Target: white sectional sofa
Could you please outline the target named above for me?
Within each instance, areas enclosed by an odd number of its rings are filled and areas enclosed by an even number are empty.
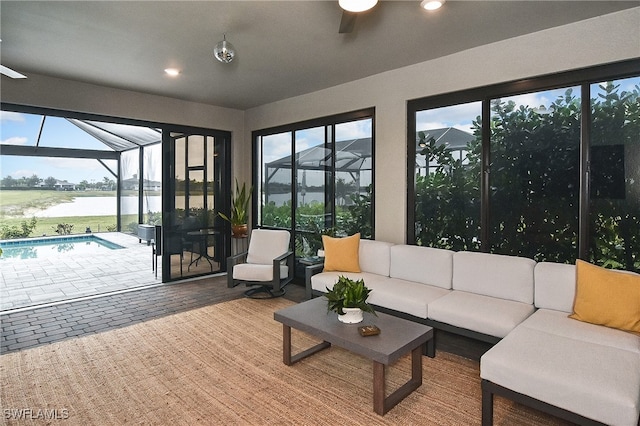
[[[380,311],[495,344],[481,359],[481,373],[483,393],[483,424],[492,424],[494,394],[512,399],[580,424],[640,425],[640,335],[569,319],[575,295],[575,266],[534,261],[526,258],[471,252],[461,252],[367,240],[360,240],[359,261],[361,272],[322,271],[322,264],[306,267],[307,297],[319,296],[331,288],[340,275],[363,280],[372,291],[368,300]],[[432,345],[427,350],[427,355],[436,356]]]
[[[363,280],[372,291],[368,301],[381,310],[416,321],[424,322],[437,328],[476,338],[491,343],[496,343],[517,325],[534,312],[534,261],[525,258],[470,252],[455,252],[448,250],[367,240],[361,240],[359,249],[360,273],[335,271],[321,272],[322,266],[309,267],[307,273],[307,297],[320,295],[330,289],[340,275]]]
[[[638,425],[640,406],[640,336],[632,333],[582,322],[567,317],[572,311],[575,294],[575,266],[541,262],[535,266],[535,307],[538,309],[481,357],[481,372],[483,396],[483,425],[492,424],[493,395],[497,394],[535,407],[579,424]]]

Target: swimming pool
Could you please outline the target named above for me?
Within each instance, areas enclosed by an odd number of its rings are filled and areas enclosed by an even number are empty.
[[[111,250],[124,248],[121,246],[93,235],[79,235],[77,236],[68,236],[28,239],[0,241],[0,247],[3,252],[0,259],[27,259],[57,257],[66,255],[81,254],[103,254]]]

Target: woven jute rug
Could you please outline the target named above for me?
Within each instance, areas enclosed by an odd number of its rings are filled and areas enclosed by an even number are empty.
[[[423,356],[423,385],[383,417],[374,413],[372,406],[372,362],[334,346],[290,367],[282,363],[282,325],[273,320],[273,312],[293,303],[284,299],[263,300],[239,299],[113,330],[0,356],[2,424],[119,425],[273,424],[294,425],[367,425],[388,424],[411,425],[478,425],[481,419],[481,396],[478,363],[441,351],[434,360]],[[559,424],[558,420],[497,397],[494,422],[498,425],[538,425]],[[410,378],[410,359],[406,356],[388,369],[387,390],[393,390]],[[318,340],[294,330],[292,335],[295,352],[315,344]]]

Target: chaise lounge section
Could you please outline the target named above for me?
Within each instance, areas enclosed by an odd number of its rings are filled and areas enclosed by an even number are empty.
[[[536,312],[525,320],[496,345],[481,357],[481,371],[483,402],[483,425],[491,425],[493,414],[493,394],[506,397],[579,424],[598,424],[634,426],[639,424],[640,400],[640,336],[632,333],[576,320],[567,316],[572,312],[575,295],[576,279],[575,266],[542,262],[535,266],[535,302]]]

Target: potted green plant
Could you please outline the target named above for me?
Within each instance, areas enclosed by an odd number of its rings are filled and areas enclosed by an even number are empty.
[[[241,237],[246,236],[247,232],[248,212],[248,208],[252,193],[253,188],[246,189],[245,183],[244,182],[240,188],[237,178],[235,181],[235,192],[232,197],[230,216],[228,216],[221,212],[219,212],[220,217],[230,223],[232,227],[232,235],[235,237]]]
[[[363,312],[368,312],[376,315],[372,306],[367,303],[368,296],[371,290],[366,287],[363,279],[353,280],[343,276],[339,276],[338,281],[331,290],[327,288],[327,292],[325,295],[328,301],[328,311],[336,312],[340,321],[346,323],[357,323],[363,321]]]

